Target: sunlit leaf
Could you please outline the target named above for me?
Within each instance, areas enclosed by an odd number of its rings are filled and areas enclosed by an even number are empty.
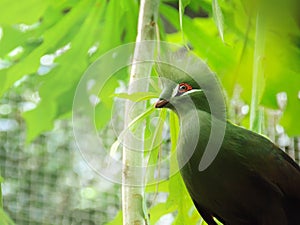
[[[0,224],[3,225],[13,225],[15,224],[4,211],[1,207],[0,210]]]
[[[150,155],[148,160],[147,165],[157,165],[158,173],[160,173],[160,164],[162,160],[159,156],[159,152],[161,151],[161,147],[160,145],[162,142],[162,134],[164,126],[164,124],[167,115],[166,110],[161,110],[158,119],[158,123],[155,128],[155,129],[150,138],[145,139],[145,150],[146,150],[150,151]],[[152,176],[153,179],[155,171],[149,171],[149,167],[148,166],[147,171],[148,176]],[[159,175],[158,174],[158,179],[160,179]]]
[[[221,74],[224,74],[224,70],[225,72],[232,71],[233,67],[236,62],[236,58],[235,53],[232,48],[226,45],[218,38],[205,32],[205,29],[201,27],[202,18],[197,24],[197,20],[193,20],[184,15],[183,20],[184,32],[191,44],[195,49],[195,52],[205,60],[206,60],[211,67],[215,70]],[[162,14],[166,17],[173,26],[179,29],[179,23],[172,19],[178,16],[178,12],[170,6],[162,5],[160,9]],[[206,25],[206,20],[202,22]]]
[[[81,20],[81,16],[84,16],[88,9],[89,1],[83,1],[80,3],[58,23],[53,27],[45,32],[43,36],[43,43],[36,48],[27,56],[11,67],[7,70],[0,70],[0,76],[4,77],[4,82],[0,82],[0,96],[16,81],[26,74],[32,74],[36,72],[40,64],[40,58],[51,48],[57,43],[59,43],[61,38],[63,38],[68,32],[68,30],[74,26],[79,26],[79,24],[75,25],[75,23]],[[60,45],[56,47],[61,47]],[[74,64],[76,66],[78,65]]]
[[[122,18],[121,20],[122,26],[121,26],[124,30],[123,29],[124,35],[124,43],[132,42],[135,41],[137,33],[137,29],[138,17],[138,12],[139,6],[137,1],[133,0],[123,0],[119,1],[119,3],[124,10],[123,20]]]
[[[190,0],[179,0],[179,19],[180,29],[182,33],[182,37],[184,37],[183,27],[183,23],[182,22],[185,8],[190,2]]]
[[[219,32],[219,34],[223,42],[224,42],[224,36],[223,32],[224,34],[223,16],[222,11],[219,5],[218,0],[212,0],[213,17]]]
[[[148,186],[145,189],[147,193],[165,192],[168,192],[169,186],[169,181],[167,180],[163,181],[162,181],[157,184],[146,185]]]
[[[123,27],[124,23],[122,23],[122,19],[124,15],[124,13],[119,6],[119,0],[113,0],[109,2],[105,11],[105,20],[103,26],[101,30],[100,40],[101,46],[101,53],[105,52],[114,47],[117,47],[120,43],[121,45],[121,36],[123,31]]]
[[[119,225],[123,224],[123,217],[122,217],[123,215],[121,209],[117,214],[113,220],[107,223],[104,224],[107,225]]]
[[[118,98],[122,98],[130,100],[134,102],[138,102],[147,100],[155,98],[158,98],[159,94],[160,93],[143,92],[135,92],[137,93],[130,94],[126,93],[122,93],[114,94],[113,96]]]
[[[151,225],[152,224],[155,224],[162,216],[172,212],[175,210],[175,207],[169,207],[169,209],[166,205],[166,203],[160,203],[150,208],[149,212]]]
[[[101,129],[105,127],[111,118],[112,114],[112,108],[113,102],[110,103],[112,104],[105,104],[102,102],[100,102],[100,103],[96,105],[95,110],[95,125],[97,129]]]
[[[47,6],[49,5],[50,1],[48,0],[41,1],[39,0],[14,1],[7,0],[1,0],[0,3],[0,10],[1,8],[0,17],[0,24],[15,24],[20,23],[31,24],[37,22],[42,16]]]
[[[86,33],[94,31],[95,25],[92,21],[99,17],[99,8],[94,8],[86,19],[80,31],[74,41],[74,45],[78,47],[73,49],[61,56],[61,60],[64,58],[66,63],[75,62],[72,66],[57,67],[47,75],[52,77],[41,87],[39,91],[42,102],[34,109],[25,113],[24,116],[26,120],[28,127],[27,140],[30,141],[43,131],[50,130],[53,126],[54,121],[57,117],[58,110],[68,105],[70,111],[72,99],[68,99],[68,102],[56,101],[56,99],[64,98],[64,94],[68,93],[68,96],[71,97],[75,91],[76,86],[74,86],[74,77],[78,79],[83,72],[87,65],[86,59],[87,51],[90,45],[91,38],[86,38]],[[42,117],[45,115],[45,122],[37,122],[36,118]],[[48,109],[48,115],[43,111]],[[65,113],[66,109],[60,112]],[[56,104],[61,102],[61,106]],[[30,60],[33,60],[37,57],[34,57]],[[46,102],[50,103],[47,106]],[[9,70],[13,72],[13,69]]]
[[[150,106],[149,108],[138,116],[133,119],[128,125],[127,128],[122,131],[118,137],[118,138],[113,144],[110,150],[110,155],[113,156],[114,156],[119,146],[122,141],[121,141],[124,137],[126,134],[126,132],[128,132],[135,126],[140,122],[150,115],[155,110],[154,106]]]
[[[55,119],[56,111],[57,110],[55,102],[47,102],[43,100],[39,103],[39,107],[33,110],[23,113],[23,116],[27,124],[27,131],[26,138],[27,142],[31,142],[34,138],[44,131],[50,130],[54,127],[53,120]]]
[[[256,15],[256,28],[255,26],[256,32],[255,38],[254,53],[253,67],[252,84],[252,94],[251,98],[250,117],[250,129],[258,133],[261,133],[261,125],[262,127],[261,118],[261,114],[259,109],[259,105],[261,101],[262,95],[264,91],[265,86],[264,63],[265,50],[266,34],[265,29],[266,31],[266,24],[264,16],[261,11],[258,11]]]

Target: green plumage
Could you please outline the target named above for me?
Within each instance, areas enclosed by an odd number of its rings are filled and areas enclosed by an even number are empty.
[[[169,69],[159,69],[159,75],[170,80],[163,82],[164,89],[157,107],[165,107],[174,110],[180,118],[180,131],[178,145],[178,161],[185,184],[199,212],[205,221],[210,225],[216,225],[213,216],[226,225],[300,225],[300,183],[300,168],[291,158],[269,140],[258,134],[232,124],[223,118],[224,108],[219,102],[223,101],[223,97],[218,93],[219,87],[211,87],[218,82],[212,82],[215,78],[204,63],[192,63],[198,67],[198,73],[190,77],[183,73],[180,77],[180,70],[171,69],[172,76],[168,74]],[[199,171],[199,164],[206,148],[212,129],[212,119],[214,126],[221,129],[225,126],[225,135],[219,152],[208,168],[203,171]],[[204,88],[204,91],[187,91],[179,88],[181,83],[191,85],[195,89]],[[187,72],[191,71],[195,74],[196,68],[190,68]],[[208,95],[212,96],[212,102],[208,100]],[[203,80],[211,83],[203,85]],[[204,77],[200,84],[195,80],[200,80]],[[174,93],[174,89],[178,88],[178,92]],[[222,108],[217,110],[217,105]],[[212,114],[212,105],[214,110]]]

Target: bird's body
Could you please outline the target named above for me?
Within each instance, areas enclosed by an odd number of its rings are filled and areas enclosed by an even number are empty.
[[[220,104],[220,94],[216,93],[211,77],[213,74],[204,63],[199,63],[199,75],[195,68],[189,67],[193,77],[193,79],[182,72],[166,68],[160,69],[159,76],[166,78],[163,82],[164,89],[155,107],[160,108],[169,108],[177,113],[180,123],[180,131],[177,150],[180,171],[189,193],[197,209],[208,225],[218,225],[213,218],[216,218],[225,225],[300,225],[300,167],[293,160],[278,147],[265,137],[233,124],[222,118],[220,113],[223,109],[216,113]],[[224,129],[224,137],[218,153],[214,159],[206,169],[199,169],[199,165],[205,151],[213,150],[206,148],[212,133],[212,123],[215,129]],[[198,74],[202,83],[200,85],[196,82]],[[213,108],[216,112],[211,112]],[[185,60],[181,60],[179,64]]]
[[[300,225],[300,220],[296,217],[300,216],[300,171],[298,165],[281,150],[265,137],[227,122],[224,141],[217,156],[210,166],[205,171],[199,171],[198,167],[209,138],[211,127],[211,114],[199,110],[198,114],[200,129],[200,133],[198,143],[192,157],[188,160],[186,164],[182,165],[180,161],[187,150],[194,147],[188,144],[193,143],[192,138],[198,138],[188,134],[195,124],[195,118],[188,113],[180,117],[181,127],[178,151],[179,167],[182,167],[181,173],[187,188],[199,212],[209,225],[215,225],[213,217],[218,218],[223,224],[234,225]],[[217,123],[224,123],[221,121],[214,121]]]

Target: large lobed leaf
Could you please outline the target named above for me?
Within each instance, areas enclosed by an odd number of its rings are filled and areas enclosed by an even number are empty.
[[[172,34],[166,37],[173,41],[178,42],[186,41],[192,45],[193,51],[205,60],[218,75],[224,87],[229,98],[233,95],[233,91],[237,85],[242,89],[241,95],[244,101],[249,104],[253,101],[252,96],[252,80],[254,60],[262,60],[264,78],[259,97],[260,104],[274,109],[278,109],[278,105],[276,99],[276,94],[280,92],[287,92],[288,101],[281,122],[284,126],[288,134],[293,135],[300,134],[300,122],[297,118],[297,113],[300,109],[299,91],[300,89],[300,63],[299,65],[300,51],[298,41],[300,36],[299,19],[295,10],[299,5],[296,1],[290,0],[286,2],[278,1],[275,3],[267,0],[262,2],[244,1],[242,2],[237,0],[229,3],[220,2],[213,1],[212,10],[208,10],[209,14],[214,11],[215,20],[218,21],[216,11],[223,10],[224,18],[224,35],[225,45],[217,34],[221,29],[219,21],[215,27],[212,14],[207,18],[191,18],[185,14],[182,18],[183,29],[175,18],[180,18],[179,12],[173,7],[166,4],[161,6],[160,10],[162,14],[178,31],[182,30],[186,36],[186,40],[182,40],[181,35]],[[256,24],[256,15],[258,11],[262,13],[261,17],[266,21],[264,30],[265,32],[257,35],[264,35],[265,42],[264,56],[259,59],[254,59],[254,40]],[[207,8],[207,4],[198,2],[199,7]],[[219,5],[220,9],[216,10]]]

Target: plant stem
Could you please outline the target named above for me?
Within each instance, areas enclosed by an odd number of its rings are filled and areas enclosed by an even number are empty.
[[[124,138],[123,155],[122,188],[122,199],[123,221],[123,225],[148,225],[148,216],[144,209],[145,208],[144,193],[144,171],[145,166],[144,157],[144,134],[145,124],[141,124],[134,132],[127,132]],[[154,43],[144,45],[146,44],[140,43],[145,40],[154,40],[156,28],[156,24],[158,13],[159,0],[141,0],[140,3],[139,19],[138,24],[138,32],[136,42],[129,83],[128,94],[131,94],[135,92],[144,92],[148,90],[148,79],[150,76],[152,65],[149,63],[137,63],[154,55]],[[125,129],[132,120],[146,109],[145,103],[135,103],[127,99],[125,107]]]
[[[253,70],[252,85],[252,93],[250,113],[250,129],[259,133],[261,133],[261,129],[262,121],[261,117],[262,113],[260,112],[259,105],[264,89],[264,64],[265,42],[266,34],[265,30],[266,28],[266,24],[265,19],[263,13],[263,9],[262,7],[257,10],[256,25],[255,43],[254,54]]]
[[[4,208],[3,207],[3,203],[2,192],[2,186],[0,181],[0,209]]]

